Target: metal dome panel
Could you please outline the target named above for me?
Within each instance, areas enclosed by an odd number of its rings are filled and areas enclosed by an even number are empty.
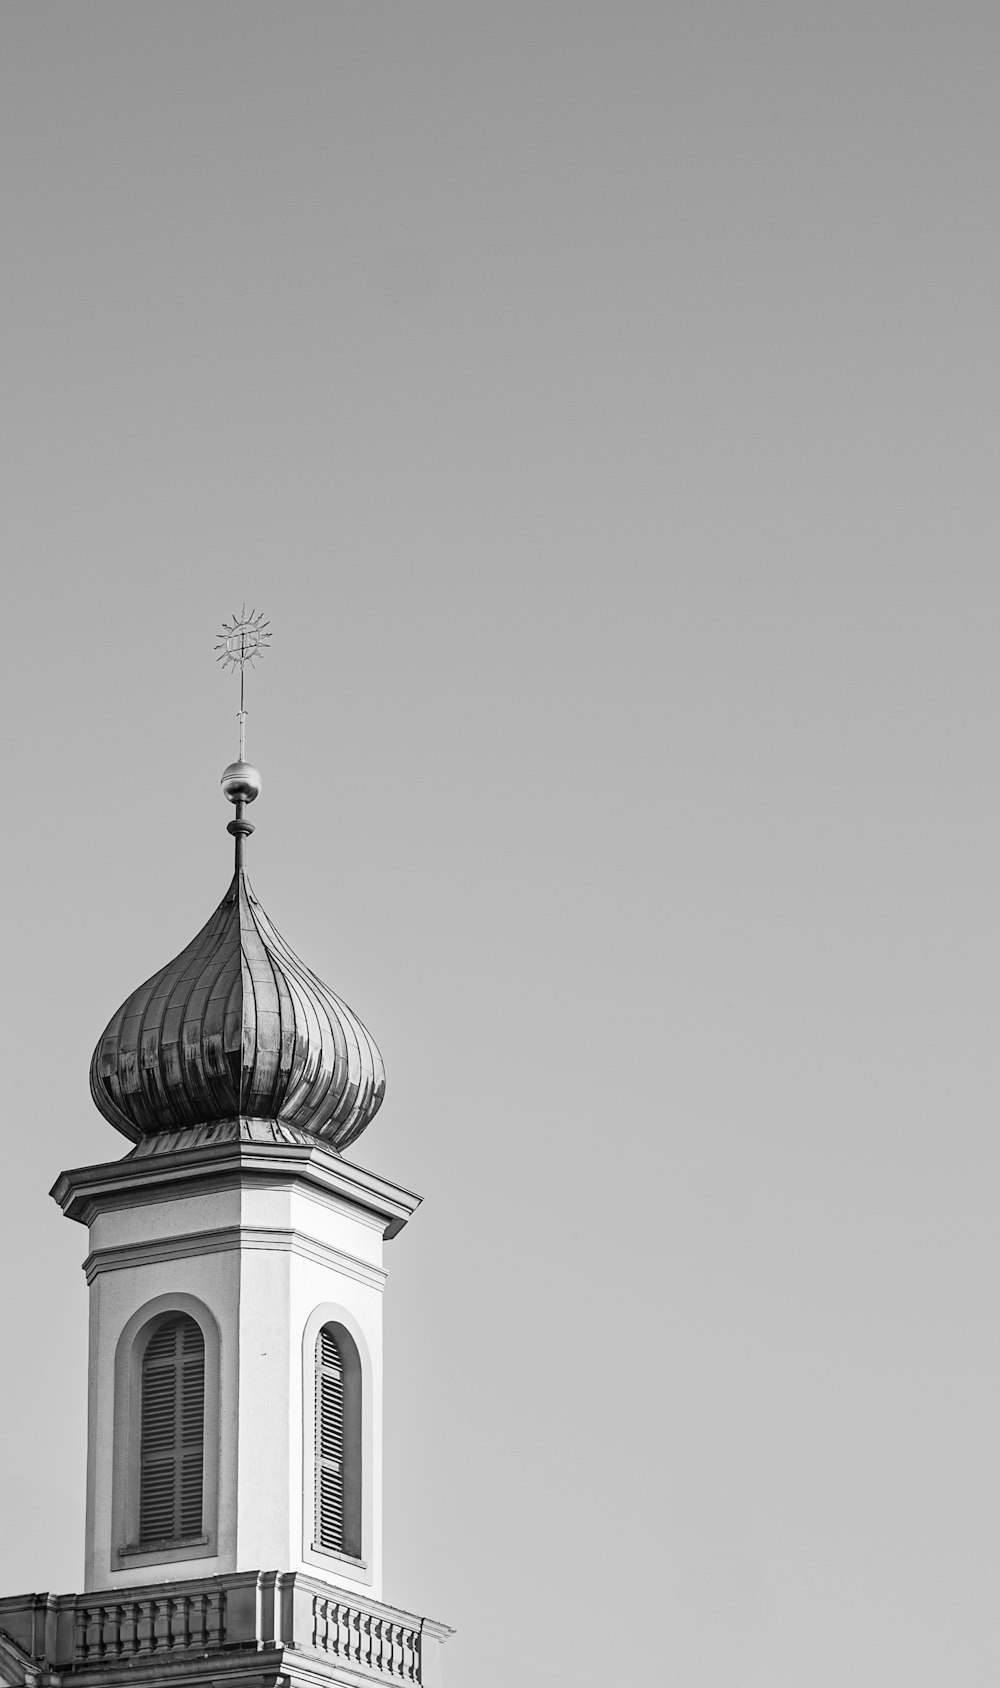
[[[306,1131],[340,1149],[360,1135],[380,1107],[386,1082],[379,1050],[361,1021],[289,948],[256,899],[242,870],[238,870],[220,905],[197,937],[173,960],[134,992],[111,1019],[95,1050],[90,1075],[92,1097],[103,1116],[133,1141],[238,1116],[276,1119]]]

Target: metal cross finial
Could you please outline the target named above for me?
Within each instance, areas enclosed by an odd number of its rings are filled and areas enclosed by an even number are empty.
[[[240,708],[238,714],[240,730],[240,761],[245,760],[245,736],[244,677],[246,664],[254,665],[266,655],[272,635],[267,621],[253,609],[248,615],[244,604],[239,615],[233,614],[231,622],[224,622],[216,643],[217,659],[225,667],[239,668],[240,677]]]
[[[236,817],[226,828],[235,838],[235,863],[237,872],[243,872],[246,839],[255,829],[245,816],[246,804],[255,800],[260,790],[261,780],[259,771],[245,761],[245,738],[244,677],[247,664],[253,665],[266,654],[271,637],[268,622],[253,609],[248,616],[244,603],[239,615],[224,623],[216,643],[217,659],[225,668],[238,668],[240,675],[240,708],[238,716],[240,734],[238,762],[230,764],[223,773],[221,784],[224,794],[236,807]]]

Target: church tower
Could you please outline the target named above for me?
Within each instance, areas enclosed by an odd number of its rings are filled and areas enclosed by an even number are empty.
[[[0,1684],[54,1683],[68,1671],[88,1688],[166,1677],[179,1688],[270,1688],[372,1682],[439,1684],[447,1626],[384,1604],[382,1594],[382,1252],[414,1213],[420,1198],[343,1157],[381,1106],[386,1078],[378,1048],[360,1020],[289,948],[254,895],[246,875],[247,807],[259,795],[260,775],[243,757],[242,681],[255,624],[236,619],[223,649],[241,674],[241,756],[223,774],[223,791],[234,807],[235,874],[214,914],[181,953],[132,993],[113,1016],[93,1051],[90,1091],[101,1113],[132,1145],[125,1158],[62,1173],[52,1192],[66,1216],[87,1226],[90,1323],[84,1591],[0,1598]]]

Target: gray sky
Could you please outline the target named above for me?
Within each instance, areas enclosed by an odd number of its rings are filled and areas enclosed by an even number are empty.
[[[7,1200],[0,1243],[10,1375],[0,1394],[0,1590],[73,1590],[81,1580],[85,1429],[85,1239],[45,1194],[59,1171],[125,1149],[89,1103],[91,1047],[122,996],[188,942],[223,893],[231,865],[218,773],[235,752],[235,693],[213,664],[213,632],[245,598],[271,615],[275,647],[250,689],[248,750],[264,771],[250,878],[281,932],[369,1024],[387,1059],[387,1102],[352,1157],[426,1193],[426,1207],[388,1253],[387,1598],[459,1625],[447,1659],[454,1688],[560,1683],[594,1688],[638,1674],[683,1688],[992,1688],[998,1676],[997,889],[998,49],[996,5],[698,3],[86,3],[0,12],[5,787]]]

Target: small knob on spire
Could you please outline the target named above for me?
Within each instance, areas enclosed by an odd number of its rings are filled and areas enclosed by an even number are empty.
[[[245,868],[245,840],[254,832],[254,825],[245,818],[245,805],[255,800],[261,788],[261,776],[257,768],[242,759],[231,764],[225,769],[220,782],[225,796],[236,808],[236,817],[228,823],[227,830],[235,838],[235,868],[238,874]]]
[[[237,805],[254,801],[259,794],[262,782],[259,770],[242,759],[228,765],[224,771],[220,782],[225,796],[232,803]]]

